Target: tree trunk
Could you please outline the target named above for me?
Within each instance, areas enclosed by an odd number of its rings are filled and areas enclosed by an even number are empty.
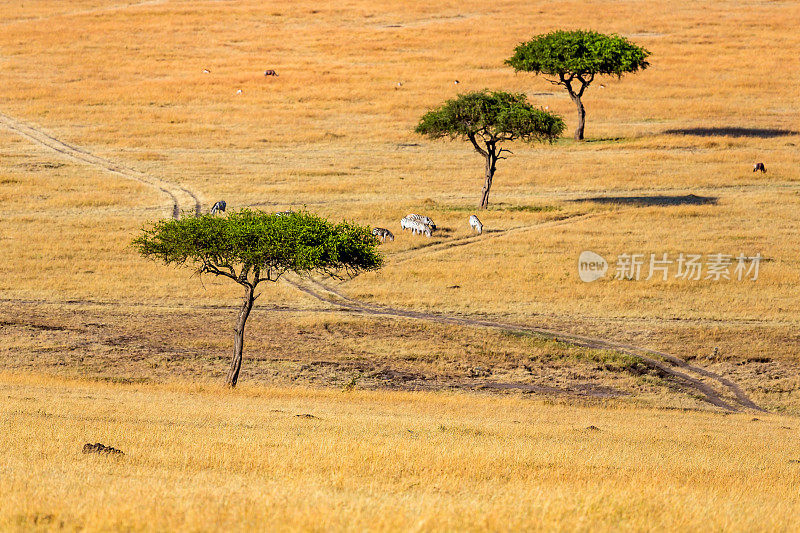
[[[574,136],[575,141],[581,141],[584,139],[585,117],[585,109],[581,101],[581,97],[575,94],[572,98],[577,107],[578,113],[578,125],[575,131]]]
[[[497,157],[495,153],[494,146],[489,146],[486,157],[485,176],[485,182],[482,191],[482,196],[479,208],[484,209],[488,208],[489,195],[492,183],[494,172],[495,174]]]
[[[245,324],[254,303],[254,287],[247,285],[245,287],[245,293],[242,306],[239,313],[235,330],[235,336],[234,351],[229,371],[227,377],[227,385],[231,387],[235,387],[237,383],[242,361],[242,354],[244,342],[244,336]]]

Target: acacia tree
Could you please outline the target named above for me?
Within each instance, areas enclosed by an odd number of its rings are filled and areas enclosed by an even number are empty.
[[[446,102],[440,107],[425,114],[415,129],[416,133],[435,139],[447,137],[454,139],[469,140],[477,152],[485,158],[485,178],[479,208],[487,208],[490,191],[497,161],[505,158],[502,153],[512,153],[506,148],[498,147],[499,144],[507,141],[520,140],[524,142],[552,142],[563,132],[564,126],[563,120],[558,116],[534,107],[528,103],[525,94],[513,94],[501,91],[491,92],[485,90],[461,95]]]
[[[585,30],[567,31],[560,30],[538,36],[516,47],[513,56],[504,62],[517,70],[558,77],[547,81],[566,88],[578,111],[578,125],[574,135],[575,140],[583,140],[586,114],[581,99],[586,89],[592,82],[596,75],[615,75],[620,79],[624,73],[632,73],[650,66],[646,59],[651,52],[632,43],[625,38],[615,34],[608,35]]]
[[[210,274],[229,278],[244,288],[244,297],[236,323],[233,355],[227,377],[227,384],[232,387],[236,385],[241,367],[245,324],[257,296],[255,292],[259,283],[266,281],[276,282],[286,271],[301,274],[321,273],[336,277],[345,274],[352,277],[360,272],[379,269],[382,264],[382,257],[377,250],[378,241],[372,236],[370,228],[346,222],[333,224],[315,215],[303,212],[286,215],[269,214],[259,211],[244,209],[222,217],[208,215],[158,221],[150,227],[143,228],[142,233],[133,241],[133,245],[143,256],[175,266],[191,266],[200,274]]]

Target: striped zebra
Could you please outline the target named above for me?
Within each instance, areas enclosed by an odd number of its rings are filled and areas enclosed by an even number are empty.
[[[481,222],[476,215],[472,214],[469,218],[469,223],[473,230],[480,234],[482,233],[483,226]]]
[[[387,229],[383,228],[379,228],[375,227],[377,228],[373,228],[372,233],[375,237],[379,238],[384,242],[387,238],[391,241],[394,241],[394,235]]]
[[[407,216],[400,220],[401,227],[403,230],[407,229],[411,230],[412,234],[420,234],[428,236],[426,237],[431,237],[433,229],[428,225],[417,219],[411,218]]]
[[[226,210],[226,203],[224,200],[220,200],[213,205],[210,212],[211,214],[215,214],[218,212],[225,212]]]
[[[407,215],[407,219],[408,218],[419,221],[428,226],[433,230],[438,229],[432,219],[426,216],[421,215],[412,213],[412,214]]]

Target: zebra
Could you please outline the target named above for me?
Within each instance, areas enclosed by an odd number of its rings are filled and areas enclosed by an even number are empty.
[[[472,214],[469,218],[469,223],[473,230],[480,234],[482,233],[483,226],[481,222],[476,215]]]
[[[225,212],[226,210],[226,202],[223,200],[219,200],[221,201],[216,202],[211,209],[210,213],[212,214],[216,214],[218,212]]]
[[[428,226],[433,230],[437,230],[437,227],[430,217],[425,216],[411,213],[413,214],[407,215],[407,218],[419,221]]]
[[[753,172],[760,171],[763,173],[767,172],[766,171],[765,166],[763,162],[758,162],[760,163],[756,163],[754,166]]]
[[[276,212],[275,215],[278,216],[289,216],[295,213],[291,210],[286,210],[288,211],[284,211]]]
[[[412,234],[417,234],[417,233],[426,235],[427,237],[431,237],[433,228],[417,219],[411,218],[407,216],[400,220],[401,227],[403,230],[408,229],[412,230]]]
[[[276,71],[271,69],[264,71],[264,76],[273,76],[278,77],[278,75]]]
[[[388,229],[382,228],[377,228],[377,227],[372,230],[372,235],[384,241],[388,238],[390,241],[394,241],[394,236]]]

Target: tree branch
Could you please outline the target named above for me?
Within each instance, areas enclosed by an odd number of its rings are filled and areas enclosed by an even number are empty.
[[[238,282],[238,277],[233,273],[229,273],[221,270],[215,265],[211,263],[207,260],[203,260],[203,266],[199,270],[200,273],[210,273],[216,275],[224,276],[232,279]]]
[[[488,157],[489,155],[487,151],[479,146],[475,138],[475,134],[468,134],[468,137],[475,149],[478,153],[485,157]]]
[[[581,83],[581,87],[577,94],[578,98],[582,97],[585,90],[593,80],[595,75],[594,73],[590,73],[589,78],[585,80],[581,74],[577,78]]]

